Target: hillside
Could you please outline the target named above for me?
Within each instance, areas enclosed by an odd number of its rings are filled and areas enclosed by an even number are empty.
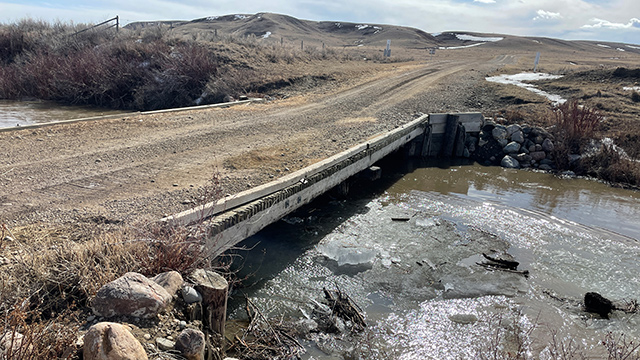
[[[241,14],[207,17],[189,21],[137,22],[128,24],[126,28],[134,30],[151,26],[161,25],[170,27],[175,34],[191,36],[194,34],[215,33],[219,36],[254,36],[272,42],[300,43],[302,41],[310,46],[321,47],[323,43],[327,46],[335,47],[374,46],[384,47],[388,39],[392,40],[394,45],[405,47],[422,47],[437,46],[437,41],[433,36],[421,30],[407,27],[387,25],[324,21],[318,22],[298,19],[290,16],[270,13],[260,13],[253,15],[247,15]]]
[[[495,51],[526,52],[544,51],[548,53],[579,54],[566,62],[581,65],[584,57],[608,60],[617,60],[628,53],[640,54],[640,47],[626,44],[589,41],[571,41],[539,37],[526,37],[498,34],[488,34],[452,31],[431,34],[419,29],[408,27],[383,24],[301,20],[287,15],[267,13],[235,14],[205,17],[189,21],[168,21],[134,22],[127,25],[125,29],[136,30],[160,27],[176,35],[192,39],[213,40],[215,36],[254,37],[268,43],[283,43],[299,46],[302,41],[305,47],[362,47],[382,49],[386,46],[387,40],[391,40],[392,48],[424,50],[434,47],[443,50],[456,50],[480,46],[484,49]]]

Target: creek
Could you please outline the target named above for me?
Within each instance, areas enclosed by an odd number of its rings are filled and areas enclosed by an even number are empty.
[[[473,359],[495,348],[508,351],[521,345],[527,358],[553,359],[553,341],[573,346],[594,358],[607,358],[601,342],[610,331],[635,342],[640,341],[640,315],[615,311],[608,320],[583,311],[581,301],[586,292],[595,291],[611,299],[620,301],[640,298],[640,199],[640,193],[614,188],[592,180],[560,178],[543,172],[511,170],[468,163],[457,164],[434,162],[391,171],[384,165],[385,177],[373,185],[359,186],[347,200],[326,196],[241,243],[250,251],[237,251],[240,277],[246,277],[243,288],[234,290],[229,308],[231,320],[244,318],[243,295],[249,296],[266,315],[312,324],[314,301],[323,301],[322,288],[339,289],[350,296],[364,311],[368,327],[364,333],[356,336],[337,336],[311,332],[303,341],[306,349],[303,359]],[[506,251],[521,263],[518,269],[529,270],[529,276],[486,269],[476,264],[483,260],[482,253],[492,250]]]
[[[20,101],[0,100],[0,128],[29,125],[32,124],[75,119],[121,113],[121,111],[84,106],[67,106],[48,101]]]

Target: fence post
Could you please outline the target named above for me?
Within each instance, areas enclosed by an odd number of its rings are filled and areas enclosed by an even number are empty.
[[[115,18],[116,22],[116,31],[119,32],[119,18],[118,14]]]

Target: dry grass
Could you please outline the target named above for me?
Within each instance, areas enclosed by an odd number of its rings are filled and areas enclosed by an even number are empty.
[[[68,313],[61,314],[55,318],[43,321],[33,321],[38,319],[39,313],[29,310],[29,302],[24,301],[5,311],[4,316],[0,318],[0,347],[5,349],[3,355],[0,349],[0,358],[14,360],[39,360],[68,359],[74,357],[76,350],[76,345],[78,326],[72,314]]]
[[[578,166],[577,172],[601,179],[615,184],[628,185],[636,188],[640,186],[640,162],[625,157],[616,149],[610,145],[603,145],[602,150],[593,156],[582,158]]]
[[[235,37],[209,38],[203,35],[190,39],[177,37],[159,27],[136,31],[88,31],[75,36],[69,36],[83,27],[60,23],[52,24],[29,20],[25,20],[18,23],[0,26],[0,98],[11,99],[30,97],[73,104],[84,104],[121,109],[149,110],[221,102],[226,97],[260,92],[288,85],[303,73],[300,68],[317,67],[316,63],[353,61],[361,58],[352,52],[308,47],[303,50],[292,46],[281,46],[261,41],[254,37]]]

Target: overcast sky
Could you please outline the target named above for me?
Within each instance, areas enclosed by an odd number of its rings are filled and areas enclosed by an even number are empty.
[[[210,16],[233,14],[252,14],[260,12],[282,13],[303,19],[339,21],[369,24],[389,24],[415,27],[431,33],[454,30],[574,39],[610,41],[640,44],[640,0],[437,0],[304,0],[300,1],[284,0],[252,0],[232,1],[208,0],[121,0],[101,1],[55,0],[47,1],[25,0],[0,0],[0,23],[14,22],[26,17],[51,21],[59,20],[80,23],[96,23],[118,15],[124,23],[147,20],[189,20]]]

